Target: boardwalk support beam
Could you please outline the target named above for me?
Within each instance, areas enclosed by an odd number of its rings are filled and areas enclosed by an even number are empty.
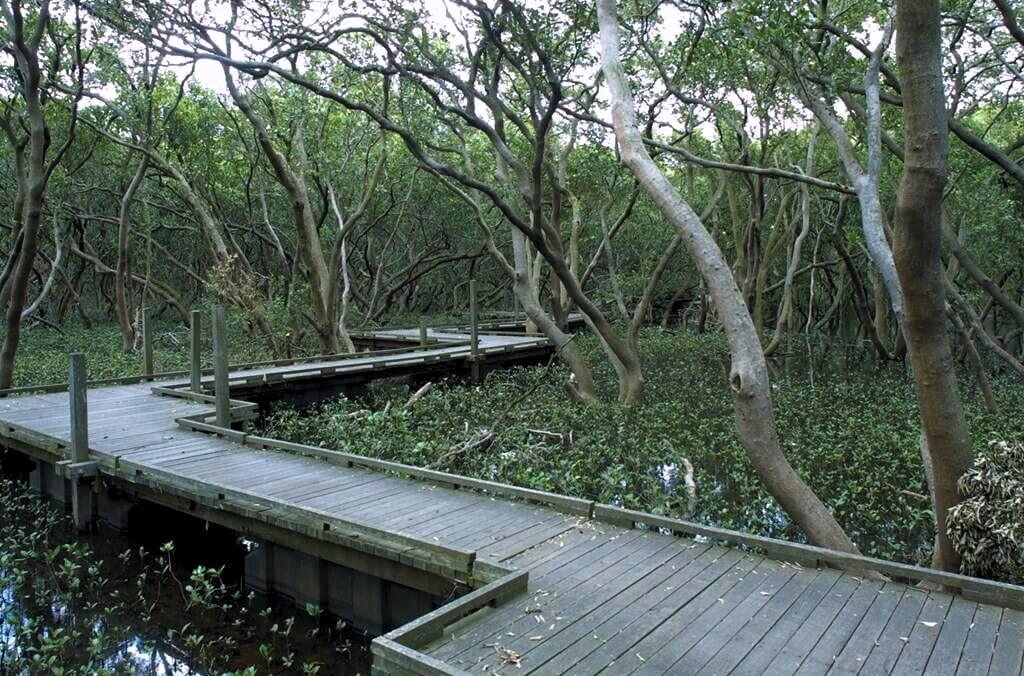
[[[190,369],[190,380],[191,392],[198,393],[202,392],[201,375],[201,360],[202,358],[201,347],[202,330],[201,325],[201,311],[192,309],[191,314],[190,341],[191,352]]]
[[[228,359],[225,313],[224,305],[217,305],[213,307],[212,316],[215,409],[217,425],[221,427],[231,427],[231,410],[229,384]]]

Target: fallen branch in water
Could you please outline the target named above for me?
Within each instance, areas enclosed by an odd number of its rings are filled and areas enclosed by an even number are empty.
[[[567,433],[554,432],[546,430],[527,428],[526,433],[540,436],[546,439],[553,440],[565,447],[571,447],[574,441],[573,434],[571,430]]]
[[[432,391],[433,386],[433,382],[428,382],[422,386],[414,393],[411,396],[404,406],[404,410],[408,410],[418,401],[427,395]]]
[[[441,466],[450,460],[474,450],[488,447],[493,443],[495,436],[491,430],[484,429],[479,431],[471,438],[462,444],[450,450],[436,461],[435,460],[434,467]]]

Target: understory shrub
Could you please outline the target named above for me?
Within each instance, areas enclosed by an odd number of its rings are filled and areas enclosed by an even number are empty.
[[[954,547],[962,558],[961,569],[965,574],[1024,584],[1024,443],[994,442],[976,455],[974,466],[959,480],[958,487],[965,500],[949,511],[947,518],[947,528]]]

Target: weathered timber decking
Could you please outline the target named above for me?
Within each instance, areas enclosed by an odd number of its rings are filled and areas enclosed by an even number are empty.
[[[243,530],[260,524],[371,554],[404,566],[466,581],[476,590],[374,641],[374,673],[773,674],[1020,674],[1024,655],[1024,588],[990,583],[697,526],[567,498],[278,441],[211,426],[211,405],[168,381],[97,388],[89,391],[90,452],[101,476],[178,498]],[[60,460],[70,437],[67,394],[53,393],[0,399],[0,437],[8,446]],[[232,372],[232,383],[310,378],[347,369],[404,367],[411,359],[465,359],[469,347],[457,342],[412,353],[378,355]],[[964,592],[956,595],[818,565],[821,561],[865,567],[895,576],[941,581]],[[534,338],[481,335],[481,352],[537,347]],[[235,401],[237,418],[251,413],[251,406]],[[455,333],[432,337],[461,342],[466,336]]]

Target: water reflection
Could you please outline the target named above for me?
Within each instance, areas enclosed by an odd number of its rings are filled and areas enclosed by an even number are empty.
[[[0,617],[0,674],[24,674],[45,672],[180,675],[226,673],[324,673],[350,675],[369,672],[368,640],[337,619],[326,616],[314,607],[307,610],[287,605],[260,606],[240,587],[245,545],[230,532],[163,509],[145,514],[149,529],[126,536],[74,536],[63,513],[28,494],[26,489],[0,474]],[[155,540],[172,532],[175,544]]]

